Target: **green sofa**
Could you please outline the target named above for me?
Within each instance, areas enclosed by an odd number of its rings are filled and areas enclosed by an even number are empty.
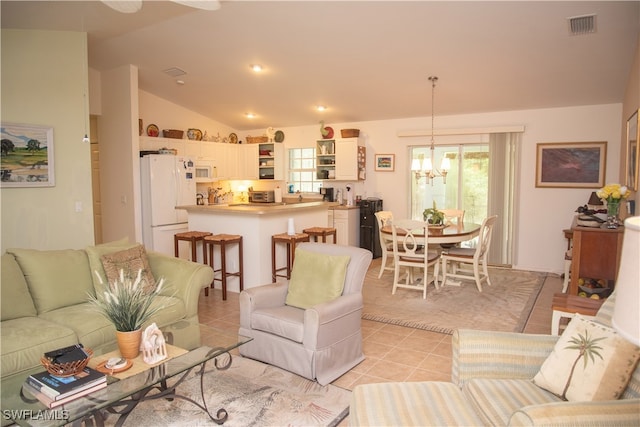
[[[470,330],[457,330],[452,337],[453,362],[451,382],[395,382],[358,385],[353,389],[349,418],[349,426],[577,426],[640,426],[640,363],[636,366],[629,383],[618,400],[583,401],[565,401],[535,385],[532,380],[555,345],[558,336]],[[595,318],[599,323],[610,326],[615,297],[611,296],[603,305]]]
[[[95,295],[102,286],[95,272],[103,276],[103,283],[107,283],[100,257],[130,248],[136,245],[120,241],[107,244],[89,247],[84,250],[58,250],[42,251],[30,249],[10,249],[1,257],[1,276],[0,371],[2,381],[15,375],[19,375],[40,365],[40,359],[44,352],[78,343],[92,349],[96,355],[115,349],[115,327],[86,301],[89,294]],[[208,266],[148,251],[147,256],[150,268],[155,279],[165,278],[163,290],[154,304],[161,304],[165,307],[153,316],[151,321],[162,327],[185,331],[184,325],[198,325],[198,300],[201,289],[210,285],[214,272]],[[193,327],[188,329],[191,341],[200,339]]]

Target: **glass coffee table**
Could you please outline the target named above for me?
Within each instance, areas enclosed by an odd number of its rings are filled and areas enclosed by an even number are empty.
[[[218,370],[224,370],[231,366],[232,356],[229,352],[252,339],[205,325],[185,321],[167,328],[161,328],[165,336],[167,343],[188,351],[144,370],[121,380],[110,374],[107,379],[107,387],[50,410],[21,387],[28,375],[44,370],[42,366],[32,371],[3,380],[1,386],[1,400],[3,425],[10,421],[22,426],[59,426],[71,423],[81,424],[84,420],[89,425],[93,424],[99,426],[104,424],[105,417],[115,415],[118,419],[115,425],[120,427],[134,408],[146,400],[162,398],[169,399],[182,399],[190,402],[207,413],[212,420],[219,424],[224,423],[228,416],[225,409],[219,408],[214,414],[209,410],[204,395],[205,384],[215,385],[215,377],[211,375],[203,375],[207,362],[211,361]],[[200,378],[201,402],[179,394],[179,385],[188,378],[190,372],[195,369]],[[115,343],[100,349],[96,353],[104,354],[117,349]]]

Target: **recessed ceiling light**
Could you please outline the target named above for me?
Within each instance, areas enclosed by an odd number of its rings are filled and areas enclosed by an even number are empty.
[[[250,67],[254,72],[258,73],[262,71],[263,71],[263,67],[261,65],[257,64],[254,64],[250,65]]]
[[[179,85],[184,85],[185,83],[185,81],[183,80],[176,80],[176,83]]]
[[[323,105],[318,105],[317,104],[316,109],[318,112],[322,112],[327,110],[327,107]]]
[[[253,113],[245,113],[245,116],[250,119],[252,119],[256,117],[257,116]]]

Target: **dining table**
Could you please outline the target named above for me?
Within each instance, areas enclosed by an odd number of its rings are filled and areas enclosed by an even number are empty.
[[[428,240],[429,244],[458,243],[470,240],[478,236],[482,225],[469,222],[464,222],[459,224],[450,224],[443,226],[428,226]],[[386,225],[381,228],[381,233],[392,236],[392,229],[391,225]],[[415,236],[420,236],[420,233],[416,233]]]

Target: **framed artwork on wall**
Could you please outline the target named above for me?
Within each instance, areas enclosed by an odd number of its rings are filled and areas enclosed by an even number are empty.
[[[395,154],[375,154],[375,171],[395,171]]]
[[[565,188],[598,188],[604,186],[606,163],[606,153],[607,141],[599,142],[548,143],[538,143],[536,155],[536,187]]]
[[[640,157],[640,152],[638,149],[638,144],[640,140],[640,108],[627,120],[627,145],[626,150],[627,154],[626,175],[626,186],[633,191],[638,191],[638,181]]]
[[[2,123],[0,127],[1,139],[1,170],[0,187],[50,187],[55,186],[53,138],[53,127],[7,123]]]

